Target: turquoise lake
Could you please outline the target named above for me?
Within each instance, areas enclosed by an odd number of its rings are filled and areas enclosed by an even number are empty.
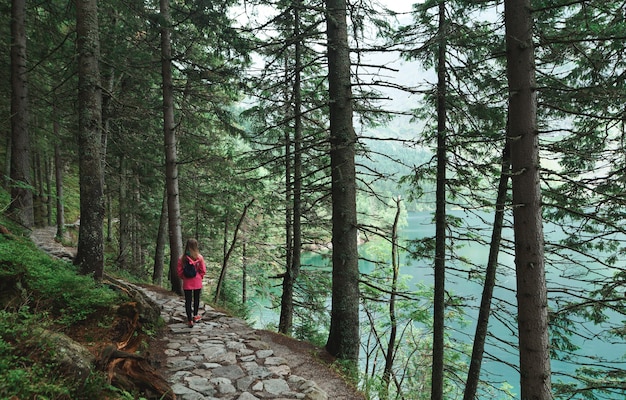
[[[519,398],[519,374],[516,368],[518,360],[515,316],[516,312],[514,258],[512,251],[501,251],[499,257],[499,269],[492,310],[497,309],[499,318],[490,318],[489,337],[482,366],[481,378],[494,382],[496,387],[505,381],[511,386],[515,397],[503,396],[496,399]],[[592,278],[613,273],[586,260],[583,267],[564,258],[551,258],[546,261],[549,298],[554,309],[554,296],[561,295],[563,289],[586,292],[595,288],[572,278],[588,275]],[[446,289],[450,294],[463,297],[468,305],[466,315],[467,326],[455,326],[454,322],[446,325],[453,340],[471,345],[475,330],[475,322],[482,293],[482,284],[468,279],[469,274],[457,271],[446,273]],[[580,321],[579,329],[583,337],[574,339],[574,343],[580,347],[579,353],[606,359],[612,367],[626,369],[626,343],[607,342],[599,336],[606,326],[596,326]],[[407,226],[401,230],[399,239],[403,241],[432,236],[435,232],[431,212],[409,212],[407,218]],[[449,262],[456,270],[471,269],[483,271],[487,261],[488,247],[478,241],[458,242],[462,245],[456,255],[466,258],[473,266]],[[412,261],[404,255],[400,274],[409,275],[411,284],[433,286],[432,261]],[[462,219],[466,225],[473,228],[473,232],[487,238],[491,235],[490,223],[492,215],[470,215],[460,211],[451,211],[451,215]],[[255,327],[261,328],[278,320],[277,310],[270,310],[263,302],[252,310]],[[552,360],[552,381],[571,381],[570,374],[575,374],[579,364]],[[555,242],[564,236],[560,229],[544,225],[545,242]],[[306,255],[306,262],[321,265],[327,263],[321,256]],[[512,229],[505,229],[503,236],[505,240],[512,240]],[[364,274],[373,268],[365,262],[360,267]],[[599,397],[603,399],[625,399],[622,393],[619,397]],[[590,362],[583,357],[579,359],[581,363]],[[620,318],[618,313],[614,313],[614,318]],[[568,253],[569,258],[576,256]]]

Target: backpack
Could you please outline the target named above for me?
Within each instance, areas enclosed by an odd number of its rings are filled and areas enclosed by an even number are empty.
[[[189,262],[189,260],[187,256],[184,257],[183,266],[183,275],[188,278],[192,278],[196,276],[197,272],[195,265]]]

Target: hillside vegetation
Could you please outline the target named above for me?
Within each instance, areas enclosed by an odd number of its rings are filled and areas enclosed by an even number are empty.
[[[29,233],[0,214],[0,399],[27,399],[38,398],[55,399],[136,398],[127,390],[117,388],[110,384],[104,366],[97,364],[102,352],[123,335],[133,335],[133,350],[141,354],[158,330],[158,320],[138,326],[131,332],[123,328],[127,323],[126,313],[131,299],[128,293],[111,283],[97,283],[89,276],[81,276],[70,262],[55,259],[39,250],[29,238]],[[8,194],[1,192],[2,209],[6,209]]]

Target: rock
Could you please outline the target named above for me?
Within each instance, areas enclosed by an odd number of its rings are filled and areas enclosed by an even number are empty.
[[[243,392],[237,399],[238,400],[260,400],[259,398],[247,392]]]
[[[45,330],[42,333],[53,350],[51,354],[55,357],[52,361],[59,365],[59,371],[65,375],[82,382],[90,376],[94,365],[95,358],[87,349],[64,334]]]
[[[263,386],[265,391],[273,395],[279,395],[290,391],[289,386],[285,380],[281,379],[270,379],[263,381]]]

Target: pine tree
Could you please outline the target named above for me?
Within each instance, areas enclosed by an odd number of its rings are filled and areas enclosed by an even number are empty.
[[[356,137],[352,120],[352,100],[350,62],[350,57],[346,19],[347,13],[345,0],[326,0],[326,7],[328,67],[329,73],[330,125],[330,147],[333,207],[332,212],[333,229],[332,236],[333,287],[332,292],[331,325],[326,349],[333,355],[354,363],[358,362],[359,344],[359,278],[357,240],[355,151]]]
[[[76,2],[76,8],[79,90],[79,153],[80,175],[80,220],[78,250],[74,263],[80,267],[83,274],[93,274],[95,279],[102,280],[104,269],[104,252],[103,231],[104,209],[101,134],[101,108],[102,100],[99,63],[100,50],[97,1],[93,0]]]
[[[30,140],[28,122],[28,96],[26,76],[27,67],[26,62],[26,33],[25,20],[26,4],[25,0],[12,0],[11,5],[11,127],[11,160],[10,164],[11,192],[11,199],[10,209],[16,220],[29,229],[34,225],[33,192],[34,188],[31,181],[30,152]]]
[[[536,399],[552,399],[551,389],[550,348],[548,333],[548,304],[545,271],[543,228],[541,210],[541,195],[539,163],[534,49],[532,35],[532,22],[530,2],[526,0],[506,0],[505,5],[505,18],[507,53],[507,73],[509,85],[509,127],[508,135],[511,145],[511,164],[517,288],[517,311],[520,357],[521,398]]]

